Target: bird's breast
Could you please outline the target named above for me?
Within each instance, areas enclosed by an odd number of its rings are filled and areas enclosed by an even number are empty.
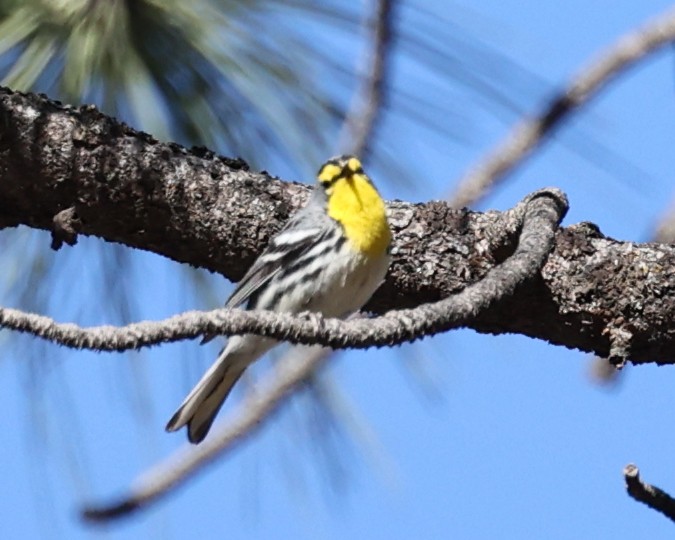
[[[351,182],[338,182],[328,202],[328,215],[338,222],[342,228],[352,249],[365,255],[375,257],[385,254],[391,241],[391,235],[386,216],[386,211],[384,202],[376,190],[368,180],[356,174]]]

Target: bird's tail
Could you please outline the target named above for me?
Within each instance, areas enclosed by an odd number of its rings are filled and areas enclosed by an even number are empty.
[[[194,444],[201,442],[207,434],[219,410],[233,387],[245,370],[248,364],[245,358],[239,358],[243,352],[228,352],[229,346],[222,353],[193,389],[166,425],[166,431],[173,432],[187,425],[189,441]]]

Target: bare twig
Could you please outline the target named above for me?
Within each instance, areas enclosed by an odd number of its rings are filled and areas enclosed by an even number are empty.
[[[107,505],[84,508],[83,517],[90,521],[100,522],[123,516],[143,508],[182,484],[225,451],[233,448],[247,438],[255,434],[262,425],[262,421],[270,418],[293,388],[309,377],[322,363],[326,358],[326,354],[319,353],[303,355],[299,358],[286,357],[279,362],[274,370],[261,383],[255,391],[249,392],[229,417],[222,421],[215,432],[198,446],[185,445],[166,459],[138,478],[127,497],[120,501]]]
[[[315,313],[294,315],[264,311],[247,311],[235,309],[220,309],[209,312],[187,312],[159,322],[144,321],[121,327],[102,326],[85,329],[73,324],[60,324],[47,317],[8,308],[0,308],[0,327],[28,333],[71,348],[104,351],[121,351],[192,338],[205,334],[228,335],[255,334],[297,344],[322,345],[337,349],[391,346],[449,330],[464,325],[480,312],[500,298],[512,294],[518,284],[538,271],[552,248],[557,227],[567,210],[567,200],[564,194],[555,188],[534,192],[505,215],[505,219],[514,219],[523,225],[518,247],[513,256],[491,270],[482,280],[443,300],[411,309],[392,311],[380,317],[350,321],[323,318]]]
[[[513,293],[516,286],[535,274],[542,266],[553,245],[555,230],[566,209],[566,200],[560,192],[544,191],[533,195],[514,209],[521,219],[522,229],[517,248],[513,255],[493,270],[482,280],[450,298],[390,317],[341,323],[347,325],[365,324],[361,329],[367,331],[359,337],[364,343],[375,342],[387,333],[395,341],[407,335],[414,339],[422,335],[437,323],[453,325]],[[303,357],[302,362],[284,362],[261,391],[245,400],[238,411],[217,435],[195,450],[182,450],[159,465],[141,478],[128,496],[114,504],[86,508],[83,516],[89,520],[100,521],[128,514],[147,505],[181,484],[219,455],[253,432],[278,406],[284,395],[313,371],[324,356],[320,354]],[[311,321],[300,321],[295,337],[299,342],[310,335],[316,343],[328,344],[339,343],[346,345],[356,334],[351,335],[351,328],[334,326],[330,320],[321,325],[312,326]],[[285,323],[296,323],[297,319],[280,320],[277,328],[285,327]],[[334,342],[329,338],[341,330],[348,330]],[[265,333],[281,339],[285,334]],[[244,331],[249,334],[252,327]]]
[[[449,200],[454,207],[468,206],[474,204],[486,195],[496,184],[514,170],[569,114],[584,105],[617,76],[648,55],[654,53],[675,40],[675,9],[671,9],[644,26],[622,37],[593,63],[579,74],[562,93],[554,97],[545,109],[533,118],[521,122],[509,133],[504,141],[485,158],[480,159],[477,166],[472,169],[460,180],[457,188]]]
[[[641,480],[638,467],[633,464],[628,464],[623,471],[626,484],[626,489],[629,495],[634,499],[661,513],[673,521],[675,521],[675,499],[662,490]]]
[[[341,130],[339,147],[341,153],[359,155],[365,162],[370,152],[372,135],[376,127],[378,118],[386,100],[387,77],[389,72],[392,31],[395,14],[396,0],[372,0],[373,10],[366,25],[369,33],[370,42],[366,47],[366,51],[362,60],[361,76],[358,89],[355,94]]]

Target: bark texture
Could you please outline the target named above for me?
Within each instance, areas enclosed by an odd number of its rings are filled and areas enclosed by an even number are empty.
[[[74,241],[74,234],[84,234],[158,253],[177,261],[213,270],[236,282],[272,236],[304,201],[310,188],[301,184],[282,181],[263,172],[251,172],[243,161],[218,156],[204,148],[186,149],[176,144],[164,144],[98,112],[94,107],[71,108],[42,96],[16,93],[0,87],[0,227],[23,225],[52,231],[55,246]],[[559,230],[555,248],[539,276],[520,287],[515,294],[479,315],[471,327],[480,332],[522,334],[623,361],[673,363],[675,359],[675,246],[663,244],[638,244],[607,239],[590,223]],[[394,232],[393,263],[385,283],[366,308],[378,313],[441,299],[482,278],[490,268],[513,253],[518,231],[505,228],[498,212],[477,213],[452,209],[443,202],[417,203],[389,202],[390,220]]]

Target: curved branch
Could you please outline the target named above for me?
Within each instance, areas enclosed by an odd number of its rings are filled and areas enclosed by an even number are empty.
[[[627,493],[634,499],[661,513],[671,520],[675,522],[675,499],[662,490],[641,480],[638,467],[633,464],[628,464],[623,470]]]
[[[622,37],[597,60],[577,76],[563,92],[550,101],[547,107],[533,118],[520,123],[508,134],[503,142],[486,157],[479,160],[478,164],[461,179],[454,193],[449,199],[451,205],[458,208],[474,204],[489,193],[498,181],[502,180],[518,166],[566,117],[589,101],[617,76],[647,56],[654,53],[675,40],[675,8],[667,11],[645,26]]]
[[[396,0],[373,0],[374,7],[371,19],[367,25],[371,40],[364,55],[361,80],[357,91],[345,119],[340,136],[340,153],[358,155],[365,163],[370,152],[370,141],[386,99],[385,92],[390,63],[392,35]]]
[[[191,338],[204,334],[238,335],[245,334],[257,334],[297,344],[319,344],[337,349],[390,346],[443,332],[466,324],[479,313],[500,299],[513,293],[517,285],[537,272],[544,263],[545,257],[552,249],[556,230],[567,209],[567,198],[558,190],[551,188],[533,193],[507,214],[522,230],[517,248],[512,257],[493,269],[481,280],[455,295],[432,304],[425,304],[413,309],[393,311],[381,317],[348,321],[325,319],[313,312],[297,316],[266,311],[248,311],[237,309],[220,309],[209,312],[189,312],[158,322],[141,322],[122,327],[101,326],[84,329],[72,324],[60,324],[47,317],[0,307],[0,327],[26,332],[67,347],[105,351],[120,351]]]
[[[149,251],[219,273],[238,281],[269,240],[304,201],[310,188],[249,171],[245,163],[216,155],[203,148],[186,149],[176,144],[159,142],[89,107],[66,107],[43,96],[16,93],[0,87],[0,227],[21,225],[53,231],[57,228],[56,239],[64,239],[64,229],[72,230],[72,235],[88,235]],[[596,227],[586,224],[559,230],[554,250],[540,274],[525,288],[519,288],[514,296],[487,309],[466,324],[481,333],[517,333],[608,357],[612,348],[608,327],[616,337],[623,329],[631,332],[631,361],[675,362],[675,333],[671,331],[675,308],[675,285],[666,270],[675,266],[675,245],[622,243],[602,236]],[[386,280],[364,309],[375,314],[431,303],[447,297],[484,278],[488,271],[511,254],[517,240],[518,222],[499,212],[478,213],[452,209],[445,203],[433,201],[425,204],[389,201],[388,214],[394,236],[391,265]]]
[[[554,243],[555,232],[567,209],[567,202],[564,194],[556,190],[535,192],[511,212],[522,225],[518,246],[512,256],[487,274],[485,278],[452,297],[411,310],[399,311],[379,318],[344,322],[329,320],[302,321],[286,317],[265,323],[252,324],[259,315],[264,322],[269,313],[253,313],[245,333],[255,333],[302,343],[310,342],[333,346],[391,345],[414,339],[460,325],[491,305],[512,294],[517,286],[533,276],[540,270]],[[156,467],[141,479],[128,497],[114,504],[88,508],[83,511],[84,518],[94,521],[101,521],[125,515],[148,505],[185,481],[225,451],[260,427],[261,420],[273,412],[290,389],[306,378],[325,356],[319,348],[318,354],[305,357],[300,361],[285,362],[280,373],[275,373],[263,391],[249,398],[240,406],[239,411],[221,430],[194,451],[181,451]],[[221,331],[230,325],[222,324]]]

